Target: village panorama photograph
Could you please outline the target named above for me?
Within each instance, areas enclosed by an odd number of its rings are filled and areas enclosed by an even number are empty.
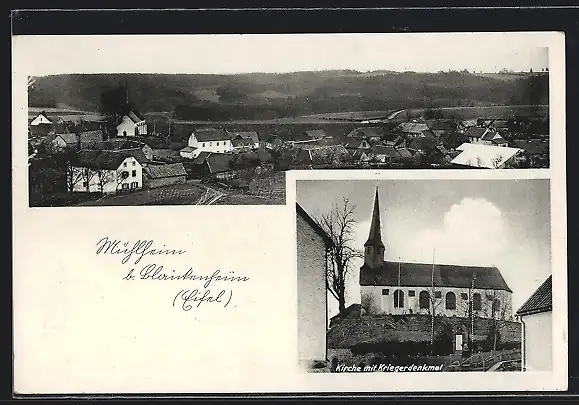
[[[364,372],[429,371],[458,372],[549,371],[553,369],[553,347],[550,192],[548,179],[523,180],[322,180],[297,180],[296,185],[298,316],[298,361],[306,372]]]
[[[438,41],[383,35],[236,35],[191,36],[179,45],[185,53],[198,55],[185,64],[178,55],[182,73],[73,73],[30,76],[28,82],[28,139],[29,203],[31,207],[74,206],[191,205],[285,205],[285,172],[294,169],[476,169],[549,168],[549,74],[548,49],[525,42],[477,39],[477,46],[472,46],[473,37],[448,36]],[[145,54],[160,54],[159,43],[152,41]],[[225,60],[223,55],[237,56],[234,61]],[[277,41],[285,46],[271,47]]]

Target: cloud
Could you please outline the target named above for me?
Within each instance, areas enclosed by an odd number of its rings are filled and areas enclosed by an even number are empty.
[[[445,213],[441,228],[425,228],[412,237],[412,250],[404,249],[406,256],[413,261],[432,261],[433,253],[436,263],[443,263],[481,265],[497,265],[497,260],[506,250],[508,243],[507,236],[509,232],[508,225],[501,212],[496,206],[487,200],[479,198],[465,198],[459,203],[454,205]]]

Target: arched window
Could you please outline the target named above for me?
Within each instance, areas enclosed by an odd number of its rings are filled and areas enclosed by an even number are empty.
[[[394,293],[394,307],[397,308],[403,308],[404,306],[404,292],[400,290],[396,290]]]
[[[429,309],[430,307],[430,294],[426,291],[421,291],[419,294],[419,308],[422,309]]]
[[[481,310],[482,308],[481,295],[478,293],[474,293],[473,296],[473,310]]]
[[[452,292],[448,292],[446,295],[446,309],[450,309],[452,310],[456,309],[456,295]]]
[[[493,303],[492,310],[493,308],[493,313],[498,313],[500,310],[500,301],[499,299],[495,299]]]
[[[127,132],[125,131],[123,131],[123,136],[127,137],[125,136],[127,136]]]

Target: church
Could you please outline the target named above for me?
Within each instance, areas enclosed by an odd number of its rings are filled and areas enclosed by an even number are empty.
[[[430,314],[434,311],[435,316],[460,317],[469,317],[471,305],[473,316],[484,318],[512,319],[512,291],[503,278],[498,268],[494,267],[466,266],[447,264],[425,263],[409,263],[385,261],[385,246],[382,241],[380,211],[378,188],[377,187],[368,239],[364,245],[364,264],[360,269],[359,280],[362,305],[368,314],[389,314],[393,315],[414,314]]]

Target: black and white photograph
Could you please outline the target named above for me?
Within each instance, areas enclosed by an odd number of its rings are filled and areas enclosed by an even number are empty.
[[[552,371],[553,348],[550,183],[549,179],[495,180],[296,180],[296,192],[299,362],[311,372],[455,372]]]
[[[285,205],[285,171],[297,169],[469,169],[549,168],[549,49],[526,39],[505,41],[492,36],[430,34],[401,36],[384,34],[324,35],[289,34],[285,35],[190,35],[170,41],[163,50],[149,42],[134,42],[145,58],[176,58],[175,67],[180,73],[144,73],[136,71],[64,73],[30,76],[28,82],[28,153],[30,206],[243,205]]]

